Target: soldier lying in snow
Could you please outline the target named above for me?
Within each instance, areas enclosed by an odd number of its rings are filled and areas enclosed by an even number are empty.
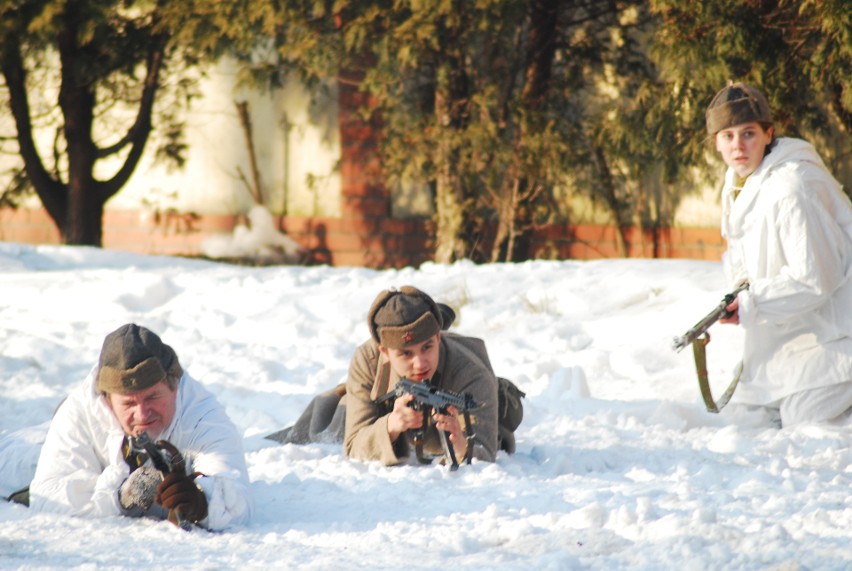
[[[175,352],[153,332],[130,323],[106,336],[98,363],[84,383],[59,406],[49,428],[28,493],[15,497],[36,511],[96,516],[119,515],[167,518],[188,528],[193,524],[216,530],[248,522],[253,508],[241,437],[214,396],[182,370]],[[168,452],[169,466],[155,464],[157,450]],[[143,433],[155,442],[144,448]]]
[[[514,431],[522,419],[521,392],[508,380],[495,378],[483,340],[445,332],[456,316],[448,306],[436,303],[426,293],[407,285],[399,289],[380,292],[367,315],[371,339],[359,346],[351,362],[347,382],[316,397],[294,426],[267,437],[283,443],[343,442],[346,456],[361,460],[378,460],[387,465],[403,463],[410,457],[412,449],[420,462],[447,456],[440,430],[458,459],[494,461],[499,448],[511,453],[515,450]],[[408,406],[415,397],[409,394],[393,399],[384,398],[404,378],[450,393],[469,396],[478,406],[467,413],[452,406],[445,410],[420,410]]]

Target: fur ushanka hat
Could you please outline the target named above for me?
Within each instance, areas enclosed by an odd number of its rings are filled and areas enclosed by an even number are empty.
[[[374,301],[368,313],[368,324],[372,338],[383,347],[391,349],[400,349],[423,342],[441,331],[443,323],[442,312],[432,298],[425,293],[412,286],[404,286],[397,290],[386,290],[381,292]]]
[[[133,324],[127,324],[106,336],[100,355],[96,386],[97,390],[102,393],[130,394],[153,386],[166,378],[167,374],[180,378],[183,372],[175,352],[171,347],[163,343],[157,335],[146,328]]]

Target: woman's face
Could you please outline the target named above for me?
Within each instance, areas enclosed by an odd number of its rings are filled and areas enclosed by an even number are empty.
[[[753,173],[761,163],[765,154],[765,149],[772,141],[774,128],[770,127],[766,130],[757,122],[750,122],[733,126],[718,132],[715,137],[716,147],[727,166],[733,169],[741,177],[745,177]]]

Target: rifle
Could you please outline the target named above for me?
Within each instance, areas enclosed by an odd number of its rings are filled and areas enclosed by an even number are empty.
[[[736,298],[738,294],[749,287],[748,282],[743,282],[730,293],[726,294],[718,306],[683,335],[674,339],[673,349],[678,352],[688,345],[692,344],[697,376],[702,397],[708,412],[717,413],[728,403],[739,381],[742,370],[742,362],[734,378],[718,401],[714,401],[710,388],[706,360],[706,346],[710,340],[707,330],[719,319],[733,315],[726,309]]]
[[[172,445],[163,441],[154,442],[144,430],[139,436],[130,436],[129,441],[131,447],[136,453],[145,452],[151,460],[155,468],[161,472],[164,476],[173,472],[185,473],[185,462],[183,457],[177,449]],[[193,526],[192,522],[184,518],[179,508],[173,509],[176,525],[186,531],[190,531]],[[163,444],[169,444],[168,448]]]
[[[446,414],[450,405],[465,415],[465,432],[469,430],[471,426],[469,412],[479,407],[469,393],[461,395],[448,391],[441,390],[425,383],[418,383],[402,377],[397,384],[394,389],[376,400],[377,405],[407,394],[414,395],[413,399],[409,405],[416,410],[424,412],[424,427],[415,432],[415,444],[418,448],[418,457],[420,457],[419,444],[422,439],[430,409],[434,409],[441,414]],[[452,444],[448,441],[445,431],[438,430],[439,435],[446,459],[450,462],[450,470],[455,471],[459,467]],[[473,434],[467,434],[468,444],[467,462],[470,463]]]
[[[748,282],[743,282],[733,291],[725,295],[723,299],[716,308],[697,323],[682,336],[675,337],[673,344],[673,349],[679,352],[684,348],[706,333],[709,328],[720,319],[724,317],[728,317],[732,314],[726,308],[734,301],[740,292],[746,290],[749,286]]]

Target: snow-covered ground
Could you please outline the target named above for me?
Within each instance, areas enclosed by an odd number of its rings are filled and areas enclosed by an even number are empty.
[[[0,242],[0,438],[48,420],[59,401],[94,365],[104,336],[127,321],[152,328],[177,351],[184,367],[216,393],[243,434],[257,511],[252,525],[224,533],[182,532],[166,522],[120,518],[90,519],[31,514],[26,508],[0,501],[0,569],[135,569],[149,566],[203,569],[427,569],[836,570],[852,568],[851,428],[815,426],[775,429],[765,415],[732,404],[719,415],[707,414],[700,399],[690,350],[674,353],[671,342],[718,303],[726,289],[719,263],[678,260],[545,261],[495,265],[452,264],[380,271],[357,268],[303,267],[246,268],[192,260],[67,247],[33,247]],[[496,373],[514,380],[527,394],[516,454],[449,473],[439,466],[387,466],[349,461],[335,445],[282,446],[262,437],[294,422],[313,395],[344,380],[353,349],[368,337],[365,312],[381,288],[414,284],[457,309],[456,331],[485,338]],[[733,326],[715,325],[708,351],[711,379],[718,394],[730,378],[739,356],[740,332]]]

